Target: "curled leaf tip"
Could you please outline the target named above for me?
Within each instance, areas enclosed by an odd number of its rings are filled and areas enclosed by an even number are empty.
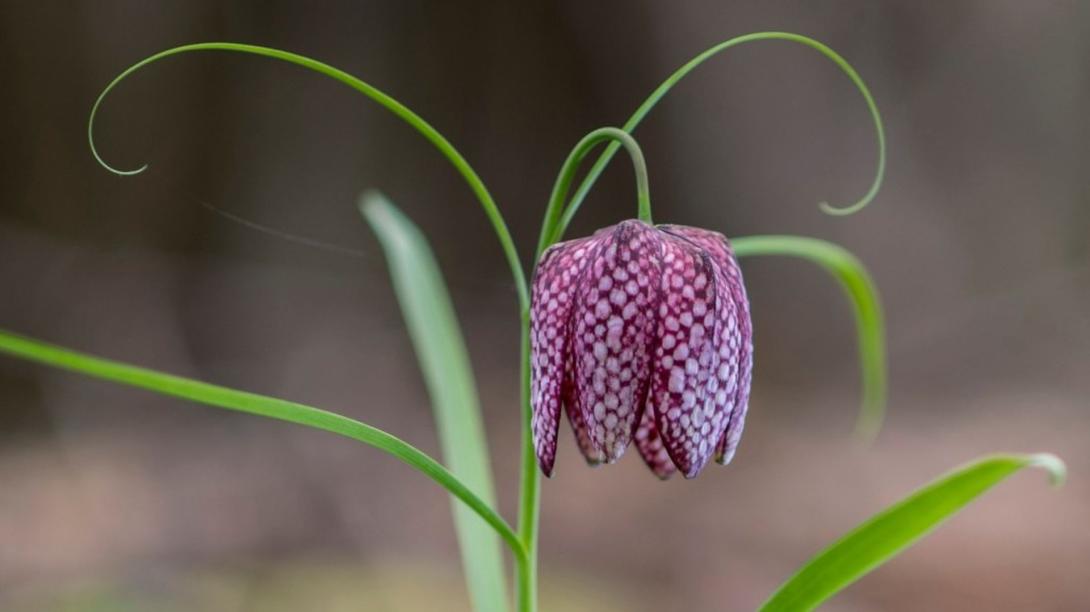
[[[864,199],[849,206],[841,207],[834,206],[824,201],[818,203],[819,209],[826,214],[834,216],[847,216],[857,212],[869,204],[870,199]]]
[[[120,170],[105,164],[103,164],[104,168],[113,173],[122,176],[132,176],[137,175],[147,170],[149,166],[148,164],[144,164],[138,168],[131,170]]]
[[[149,164],[145,163],[137,168],[129,170],[124,170],[116,168],[105,161],[99,153],[95,144],[91,130],[93,126],[93,123],[88,127],[88,138],[91,151],[94,158],[101,167],[114,174],[121,176],[133,176],[141,173],[148,169]],[[93,115],[91,121],[93,122]]]
[[[1067,470],[1065,462],[1059,457],[1050,453],[1039,453],[1031,456],[1028,465],[1046,470],[1049,476],[1050,484],[1056,487],[1062,486],[1066,480]]]
[[[143,172],[150,166],[146,163],[137,168],[129,170],[124,170],[116,168],[105,161],[100,154],[96,146],[94,136],[94,124],[98,109],[105,97],[118,81],[128,73],[126,72],[109,84],[96,101],[92,108],[88,121],[87,131],[88,143],[92,154],[97,163],[109,172],[121,176],[131,176],[139,174]]]

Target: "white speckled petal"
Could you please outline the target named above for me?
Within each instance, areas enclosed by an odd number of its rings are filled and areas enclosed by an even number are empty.
[[[720,450],[726,431],[739,414],[739,407],[738,403],[743,341],[741,333],[741,321],[739,309],[721,266],[713,260],[711,266],[715,269],[717,293],[717,324],[715,344],[719,359],[714,376],[709,382],[713,393],[717,416],[712,433],[712,439],[720,442],[716,447],[716,458],[721,457]]]
[[[634,437],[636,447],[644,461],[656,476],[663,480],[670,478],[677,470],[670,458],[655,427],[654,421],[653,410],[647,408],[644,412]]]
[[[720,436],[716,452],[716,460],[723,464],[729,463],[737,449],[744,427],[752,378],[753,353],[752,326],[749,304],[740,268],[726,237],[719,233],[703,229],[683,226],[662,226],[662,230],[683,236],[706,251],[716,265],[719,281],[729,288],[730,297],[734,303],[737,311],[737,355],[735,359],[737,366],[737,376],[730,386],[733,397],[733,407],[725,432]]]
[[[726,465],[731,461],[738,447],[745,424],[752,381],[753,351],[752,325],[748,300],[742,278],[741,271],[733,254],[728,248],[727,265],[723,266],[724,274],[729,280],[732,296],[738,308],[739,342],[739,381],[735,396],[735,407],[724,436],[717,448],[717,462]]]
[[[658,292],[656,284],[661,232],[640,221],[625,221],[614,227],[584,274],[577,289],[572,321],[573,376],[578,412],[594,450],[599,451],[606,462],[612,463],[621,457],[630,443],[643,408],[648,391]]]
[[[690,241],[663,232],[658,321],[656,332],[656,349],[651,377],[650,406],[654,411],[655,426],[671,459],[686,478],[693,478],[709,460],[715,448],[713,429],[724,417],[715,410],[715,393],[709,393],[709,381],[717,371],[719,358],[715,345],[717,314],[715,272],[708,257]]]
[[[555,459],[558,426],[563,390],[565,364],[569,359],[570,341],[570,323],[575,286],[600,242],[601,234],[596,236],[557,244],[546,251],[537,266],[532,286],[530,322],[532,427],[535,449],[541,468],[546,475],[552,475]]]
[[[572,377],[572,360],[568,359],[565,365],[565,377],[562,389],[563,403],[579,449],[587,461],[588,465],[597,466],[605,461],[604,453],[596,447],[591,439],[574,394],[574,383]]]

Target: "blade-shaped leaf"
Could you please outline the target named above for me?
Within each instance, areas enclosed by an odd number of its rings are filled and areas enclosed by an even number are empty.
[[[735,237],[730,241],[738,257],[765,255],[799,257],[816,263],[836,278],[852,305],[857,333],[858,349],[862,373],[863,395],[861,408],[856,424],[856,432],[867,441],[873,438],[881,428],[885,412],[887,367],[886,362],[884,317],[877,289],[865,267],[851,252],[833,243],[808,237],[780,235]]]
[[[766,612],[811,610],[838,592],[914,543],[990,488],[1024,467],[1031,466],[1047,469],[1054,485],[1062,484],[1065,474],[1065,466],[1059,458],[1050,454],[998,455],[985,457],[951,472],[926,486],[865,522],[806,563],[797,573],[781,586],[760,609]]]
[[[476,388],[467,352],[447,289],[426,240],[416,226],[385,198],[376,192],[367,192],[360,198],[360,208],[384,248],[393,282],[431,399],[445,463],[451,471],[487,503],[494,504],[494,491],[487,447]],[[499,543],[494,532],[475,515],[459,504],[451,502],[469,589],[475,608],[480,611],[495,611],[508,609],[503,565]]]
[[[203,404],[285,421],[337,434],[365,443],[388,453],[434,480],[463,502],[500,534],[516,556],[524,557],[525,551],[518,537],[502,517],[441,464],[406,442],[377,428],[335,413],[281,399],[224,387],[97,357],[0,330],[0,353],[93,377]]]

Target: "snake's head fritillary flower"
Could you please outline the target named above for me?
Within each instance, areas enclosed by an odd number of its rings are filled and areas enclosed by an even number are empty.
[[[556,244],[542,255],[533,280],[531,311],[532,423],[536,455],[546,476],[553,472],[561,408],[567,413],[580,449],[590,464],[616,462],[632,441],[654,474],[666,479],[678,470],[687,478],[695,477],[713,455],[724,465],[734,456],[744,426],[752,369],[752,325],[741,273],[727,239],[717,232],[676,225],[652,226],[638,220],[628,220],[587,237]]]

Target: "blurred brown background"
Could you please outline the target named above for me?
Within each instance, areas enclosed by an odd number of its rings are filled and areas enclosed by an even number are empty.
[[[569,148],[590,128],[620,123],[671,70],[715,42],[753,30],[779,29],[817,37],[844,55],[869,83],[888,123],[889,169],[885,190],[870,208],[848,219],[821,215],[815,202],[848,203],[866,190],[875,162],[872,129],[860,96],[831,62],[796,44],[767,41],[737,48],[710,62],[677,88],[637,132],[649,161],[656,220],[708,226],[732,235],[793,232],[839,241],[865,260],[881,288],[888,316],[892,384],[889,425],[871,449],[851,438],[859,385],[850,312],[832,280],[808,263],[783,260],[745,261],[758,341],[755,386],[746,438],[731,468],[710,467],[697,480],[657,483],[632,452],[617,466],[588,471],[564,432],[557,476],[543,485],[543,610],[750,610],[801,562],[845,530],[942,471],[985,452],[1052,450],[1066,458],[1073,474],[1065,489],[1050,491],[1039,474],[1020,474],[919,545],[829,603],[828,610],[1069,610],[1090,608],[1090,413],[1090,190],[1086,178],[1090,154],[1090,9],[1077,2],[456,2],[5,2],[0,7],[0,327],[99,354],[317,405],[358,417],[438,453],[427,401],[377,245],[353,207],[361,188],[380,187],[423,227],[441,260],[474,357],[505,516],[515,517],[518,427],[516,298],[497,244],[468,189],[440,156],[401,122],[344,87],[295,67],[249,56],[205,53],[167,59],[129,80],[106,102],[96,134],[106,160],[122,167],[152,164],[142,177],[118,178],[98,167],[87,150],[85,120],[95,96],[112,77],[140,58],[179,43],[225,39],[286,48],[332,63],[377,85],[431,121],[457,145],[489,184],[527,258],[553,178]],[[460,610],[465,600],[446,496],[427,480],[383,454],[326,434],[199,407],[32,366],[0,357],[0,610]],[[635,214],[630,170],[619,156],[577,220],[576,235]],[[202,202],[293,233],[365,251],[364,257],[341,256],[260,234],[211,213]]]

